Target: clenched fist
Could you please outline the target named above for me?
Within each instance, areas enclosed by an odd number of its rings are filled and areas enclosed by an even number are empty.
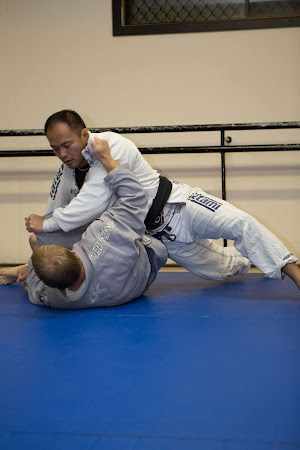
[[[108,172],[109,172],[118,166],[119,166],[119,163],[115,160],[112,157],[109,144],[107,140],[103,140],[96,137],[95,137],[91,143],[93,156],[100,161]]]
[[[41,216],[35,214],[31,214],[31,215],[25,218],[25,222],[27,231],[30,232],[39,233],[43,233],[43,226],[44,218]]]

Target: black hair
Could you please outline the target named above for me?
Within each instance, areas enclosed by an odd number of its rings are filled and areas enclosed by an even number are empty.
[[[49,129],[50,128],[57,123],[61,123],[59,122],[65,123],[73,130],[79,133],[80,133],[82,129],[86,128],[86,126],[83,120],[80,115],[76,112],[72,110],[68,109],[67,109],[56,112],[49,117],[45,123],[44,130],[46,136]]]

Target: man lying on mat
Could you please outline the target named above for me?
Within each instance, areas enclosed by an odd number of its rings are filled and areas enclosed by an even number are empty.
[[[111,157],[108,144],[103,146],[98,156],[107,172],[105,179],[117,200],[101,217],[91,223],[78,242],[74,244],[72,250],[60,245],[40,245],[44,240],[49,241],[49,234],[37,234],[37,242],[31,239],[33,252],[28,264],[12,268],[3,269],[0,273],[0,285],[24,280],[27,276],[28,295],[31,303],[62,309],[72,309],[119,305],[141,296],[155,279],[158,271],[167,261],[167,250],[159,240],[145,235],[145,226],[144,222],[148,209],[147,195],[136,178],[126,165],[121,165]],[[52,234],[55,242],[70,242],[68,233],[60,231]]]

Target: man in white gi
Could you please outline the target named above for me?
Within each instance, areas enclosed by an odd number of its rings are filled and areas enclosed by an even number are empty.
[[[227,202],[212,196],[199,188],[193,188],[185,184],[167,180],[152,169],[133,143],[117,133],[107,132],[91,135],[82,119],[75,111],[63,110],[54,114],[47,119],[45,126],[45,133],[54,152],[63,162],[56,176],[51,190],[47,213],[54,213],[50,219],[32,214],[25,219],[27,230],[35,232],[51,232],[61,229],[67,232],[79,226],[89,223],[103,213],[115,200],[111,189],[103,181],[106,174],[101,162],[97,159],[105,140],[109,144],[113,158],[122,164],[127,163],[146,191],[150,210],[146,219],[148,233],[162,240],[167,248],[169,257],[181,266],[203,278],[219,280],[233,275],[247,272],[251,262],[267,276],[273,278],[281,278],[285,274],[291,277],[300,290],[300,268],[296,265],[297,258],[291,254],[279,239],[250,215]],[[219,238],[234,240],[234,247],[223,248],[210,241]],[[82,151],[88,151],[88,165],[82,154]]]
[[[141,296],[155,279],[158,271],[167,261],[167,251],[164,245],[158,240],[145,235],[145,218],[148,211],[148,199],[144,190],[127,165],[121,165],[111,157],[107,142],[102,148],[98,156],[106,172],[104,182],[111,190],[116,199],[115,204],[89,225],[81,239],[81,232],[79,228],[76,236],[76,230],[70,235],[60,230],[51,234],[56,245],[40,245],[50,240],[48,234],[38,234],[37,243],[32,245],[33,251],[28,267],[24,266],[7,269],[6,283],[24,280],[27,274],[28,297],[31,303],[62,309],[72,309],[120,305]],[[73,245],[72,251],[65,247],[75,240],[79,241]],[[4,282],[5,272],[1,277]]]

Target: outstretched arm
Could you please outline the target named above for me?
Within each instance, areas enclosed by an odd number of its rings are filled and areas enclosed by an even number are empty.
[[[148,198],[144,188],[142,186],[133,172],[129,169],[128,164],[121,165],[111,154],[110,147],[107,141],[95,138],[95,142],[92,144],[93,150],[93,154],[97,160],[99,160],[104,168],[108,173],[104,180],[106,185],[109,186],[112,192],[117,199],[113,205],[105,212],[101,216],[101,220],[93,222],[89,228],[89,234],[95,233],[95,237],[102,227],[104,223],[118,223],[118,228],[123,240],[125,239],[131,242],[145,234],[145,226],[144,222],[148,209]]]
[[[12,267],[8,267],[0,268],[0,285],[5,285],[12,284],[17,282],[21,282],[26,280],[28,272],[28,264],[24,264],[26,265],[21,265]]]
[[[115,204],[111,207],[107,214],[117,215],[119,220],[121,220],[123,224],[127,224],[131,229],[141,235],[143,235],[145,231],[144,226],[144,221],[148,208],[148,201],[145,191],[136,177],[127,166],[122,166],[113,174],[109,173],[120,166],[119,162],[114,159],[111,154],[110,147],[107,141],[95,138],[94,142],[92,142],[93,154],[102,164],[108,173],[105,181],[111,188],[114,194],[118,199]]]

